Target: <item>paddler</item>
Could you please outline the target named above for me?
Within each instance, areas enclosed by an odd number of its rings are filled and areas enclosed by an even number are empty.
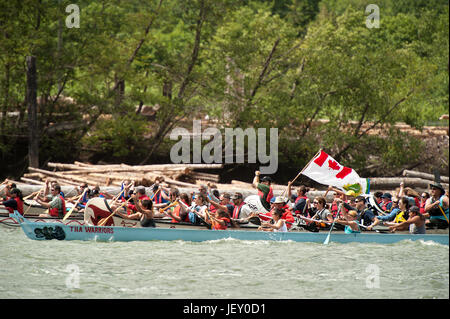
[[[215,214],[209,213],[211,214],[206,214],[205,219],[206,224],[211,224],[211,229],[214,230],[226,230],[230,221],[229,215],[227,211],[220,209],[219,208]]]
[[[288,229],[290,229],[291,228],[293,223],[295,223],[295,220],[289,207],[289,205],[287,205],[287,201],[286,197],[278,196],[273,203],[274,208],[282,211],[281,219],[285,220],[287,222],[286,224]]]
[[[311,217],[313,220],[317,220],[316,225],[316,226],[324,228],[325,227],[327,222],[333,222],[333,218],[331,213],[328,209],[326,203],[326,201],[324,197],[316,197],[313,201],[313,205],[315,209],[315,214]]]
[[[307,216],[308,212],[310,208],[310,201],[308,197],[306,195],[309,190],[308,188],[303,185],[301,185],[297,190],[297,194],[295,198],[294,200],[293,198],[294,203],[292,211],[297,215],[300,215]],[[291,188],[292,182],[288,182],[288,198],[292,199],[295,195],[291,195]]]
[[[136,194],[129,195],[133,198],[134,203],[136,200],[140,202],[144,200],[152,200],[146,195],[146,191],[144,186],[138,186],[135,188]],[[128,204],[127,209],[128,213],[130,214],[138,212],[138,208],[136,204]]]
[[[360,227],[356,220],[358,215],[356,211],[355,210],[351,210],[347,212],[343,211],[341,205],[341,211],[343,214],[343,218],[339,217],[337,218],[335,222],[342,225],[346,225],[345,226],[344,232],[347,234],[358,233],[360,233]]]
[[[272,179],[268,176],[263,177],[261,181],[259,180],[260,172],[256,170],[254,179],[252,183],[252,186],[258,190],[258,194],[260,198],[261,203],[267,211],[270,211],[270,206],[271,200],[274,195],[273,194],[273,190],[271,186],[272,182]]]
[[[171,218],[172,216],[172,223],[186,222],[189,223],[189,218],[188,211],[182,209],[183,205],[188,208],[191,204],[190,198],[188,194],[186,193],[182,193],[174,198],[174,193],[171,194],[172,198],[172,202],[177,201],[178,201],[178,203],[173,210],[167,210],[166,212]]]
[[[227,213],[230,219],[232,217],[233,211],[235,207],[230,201],[231,197],[229,193],[226,192],[219,195],[219,202],[217,202],[212,199],[208,197],[207,200],[211,206],[210,207],[214,206],[217,210],[221,209]],[[209,209],[213,212],[215,212],[215,210]]]
[[[424,216],[430,220],[427,223],[427,227],[447,228],[449,225],[449,198],[446,194],[445,190],[440,183],[435,183],[430,185],[431,190],[430,192],[431,197],[426,200],[424,212],[425,211]]]
[[[411,234],[425,234],[426,232],[425,222],[425,218],[420,212],[420,208],[416,206],[412,206],[409,211],[409,219],[397,225],[394,225],[389,227],[390,231],[393,232],[397,230],[404,230],[409,228]]]
[[[272,210],[273,224],[269,222],[262,222],[260,228],[259,226],[258,230],[276,232],[287,232],[288,230],[285,220],[281,218],[283,214],[283,210],[278,208],[275,208]]]
[[[23,207],[23,199],[22,192],[17,188],[12,188],[10,192],[9,191],[10,198],[5,201],[2,201],[1,204],[6,207],[10,214],[13,214],[16,209],[22,216],[24,212]]]
[[[139,200],[139,195],[133,193],[131,196],[137,211],[136,213],[128,215],[120,212],[115,213],[125,219],[140,220],[141,227],[156,227],[154,220],[153,211],[153,202],[149,199]]]
[[[44,207],[48,209],[48,213],[40,214],[39,217],[54,217],[63,218],[65,214],[66,210],[65,201],[61,194],[61,187],[57,184],[53,184],[50,189],[51,194],[50,197],[51,198],[50,202],[46,202],[43,197],[38,194],[35,196],[34,200]]]
[[[154,207],[160,208],[161,204],[165,204],[169,202],[169,197],[166,192],[164,188],[160,185],[160,183],[159,179],[157,179],[152,187],[153,194],[152,198],[154,206],[155,204],[156,206]]]
[[[76,208],[79,213],[83,213],[83,212],[85,208],[86,204],[90,197],[90,191],[89,187],[87,183],[83,183],[76,188],[78,194],[79,195],[74,197],[69,200],[68,201],[72,203],[76,203],[78,200],[79,196],[83,196],[82,197],[75,208]]]
[[[4,190],[5,192],[4,200],[8,200],[12,197],[11,194],[11,190],[17,187],[15,183],[10,182],[6,179],[3,183],[7,183],[2,191]]]

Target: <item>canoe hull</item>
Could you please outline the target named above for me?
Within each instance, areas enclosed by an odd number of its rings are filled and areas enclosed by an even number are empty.
[[[56,224],[60,226],[64,225],[69,226],[93,226],[88,224],[81,218],[70,218],[64,221],[60,218],[50,217],[26,216],[26,220],[29,222],[43,224]],[[172,223],[170,219],[163,218],[159,219],[154,219],[157,228],[184,229],[205,229],[206,225],[194,225],[186,222]],[[113,216],[111,219],[113,220],[115,226],[130,228],[141,228],[141,223],[137,220],[131,220]],[[11,227],[20,227],[20,223],[13,217],[9,214],[0,213],[0,225],[3,225]],[[253,230],[259,226],[250,223],[245,224],[240,224],[240,230]]]
[[[35,240],[47,240],[51,239],[64,240],[72,240],[119,241],[148,241],[157,240],[170,241],[179,240],[197,242],[226,239],[282,241],[309,242],[323,243],[328,234],[325,232],[321,233],[299,232],[267,232],[247,230],[223,230],[191,229],[149,228],[132,228],[113,226],[87,226],[89,225],[75,226],[66,225],[55,223],[45,223],[31,222],[15,214],[13,217],[18,219],[23,230],[28,238]],[[331,235],[331,242],[348,243],[354,242],[390,244],[405,240],[414,240],[433,241],[444,245],[448,245],[448,234],[428,234],[424,235],[363,233],[351,234],[336,233]]]

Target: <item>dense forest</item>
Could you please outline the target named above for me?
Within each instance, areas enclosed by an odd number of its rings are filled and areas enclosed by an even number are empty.
[[[355,169],[363,176],[395,174],[405,168],[439,169],[443,173],[448,171],[448,120],[439,120],[443,114],[449,114],[449,21],[448,0],[376,0],[378,11],[368,10],[369,0],[252,0],[96,0],[61,1],[51,0],[0,0],[0,161],[2,178],[22,175],[29,165],[29,140],[33,139],[38,148],[38,165],[42,167],[48,162],[70,162],[84,160],[92,162],[143,164],[169,161],[169,150],[176,141],[168,139],[171,131],[178,126],[192,130],[192,120],[207,118],[209,125],[221,128],[278,128],[278,151],[280,172],[299,171],[321,147],[337,160]],[[430,124],[447,126],[447,135],[426,140],[399,130],[395,123],[405,123],[418,130]],[[35,101],[37,128],[30,134],[29,109],[32,104],[29,88],[30,57],[34,57],[37,88]],[[243,164],[235,167],[254,169],[255,165]]]

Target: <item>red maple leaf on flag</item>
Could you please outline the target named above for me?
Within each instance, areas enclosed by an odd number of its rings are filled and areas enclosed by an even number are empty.
[[[334,170],[339,170],[341,168],[339,164],[335,161],[331,160],[328,160],[328,164],[329,168],[333,169]]]

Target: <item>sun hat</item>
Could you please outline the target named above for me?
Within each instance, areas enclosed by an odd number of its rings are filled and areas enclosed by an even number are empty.
[[[389,193],[385,193],[380,197],[383,198],[387,198],[391,200],[392,199],[392,195]]]
[[[276,197],[273,203],[275,204],[284,203],[286,202],[285,198],[281,196],[277,196],[279,197]]]
[[[441,190],[442,194],[445,194],[445,190],[441,184],[439,183],[435,183],[433,184],[434,183],[430,184],[430,188],[439,188],[437,189]]]

